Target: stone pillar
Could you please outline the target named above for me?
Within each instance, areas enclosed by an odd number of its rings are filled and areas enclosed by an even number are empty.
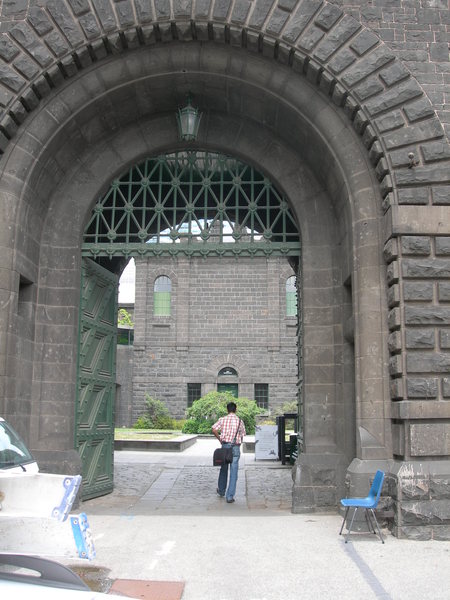
[[[385,246],[385,256],[388,263],[389,337],[392,414],[393,454],[394,460],[391,465],[392,493],[394,504],[394,533],[400,537],[411,537],[423,539],[436,538],[449,539],[450,528],[450,382],[450,206],[392,206],[387,215],[387,242]]]

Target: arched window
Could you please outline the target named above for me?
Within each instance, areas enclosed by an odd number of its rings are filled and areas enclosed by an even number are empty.
[[[171,312],[171,292],[172,286],[170,278],[166,276],[160,276],[155,280],[154,285],[154,316],[170,316]]]
[[[230,367],[225,367],[221,369],[218,374],[219,377],[224,376],[233,376],[237,377],[238,375],[237,371],[234,368]]]
[[[296,277],[291,275],[286,281],[286,316],[297,316],[297,300]]]

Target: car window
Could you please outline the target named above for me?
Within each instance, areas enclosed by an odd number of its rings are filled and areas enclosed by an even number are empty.
[[[26,464],[35,461],[22,440],[14,430],[4,421],[0,421],[0,469],[6,469]]]

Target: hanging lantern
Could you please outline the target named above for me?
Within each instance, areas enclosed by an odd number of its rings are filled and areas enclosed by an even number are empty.
[[[198,109],[192,106],[190,96],[188,96],[187,106],[178,110],[176,114],[180,139],[187,141],[196,141],[200,122],[202,116]]]

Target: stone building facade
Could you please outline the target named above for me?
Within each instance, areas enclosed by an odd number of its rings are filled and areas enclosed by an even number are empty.
[[[297,315],[287,315],[286,298],[286,281],[295,274],[285,258],[195,258],[178,257],[158,260],[150,259],[136,259],[136,298],[134,314],[135,332],[133,355],[131,414],[133,423],[145,410],[145,398],[146,394],[165,402],[172,416],[180,419],[185,418],[185,411],[191,401],[211,391],[226,389],[239,396],[257,400],[269,412],[285,403],[297,400],[298,363],[297,356]],[[154,282],[161,276],[170,278],[172,286],[169,315],[154,314]]]
[[[382,0],[357,2],[314,0],[41,0],[12,1],[1,3],[0,76],[0,244],[3,252],[0,273],[0,411],[23,435],[44,467],[63,470],[82,468],[90,496],[106,492],[112,485],[112,422],[114,357],[105,350],[112,345],[117,277],[134,248],[116,246],[110,229],[110,248],[87,248],[82,236],[99,199],[115,178],[145,158],[188,148],[218,151],[255,166],[284,194],[295,216],[301,238],[299,384],[304,439],[294,473],[294,511],[330,510],[346,492],[364,491],[375,469],[384,468],[394,509],[393,532],[400,536],[450,538],[450,350],[449,346],[450,194],[448,4],[441,0]],[[190,92],[203,114],[196,141],[180,141],[174,114]],[[122,213],[134,212],[129,201]]]

